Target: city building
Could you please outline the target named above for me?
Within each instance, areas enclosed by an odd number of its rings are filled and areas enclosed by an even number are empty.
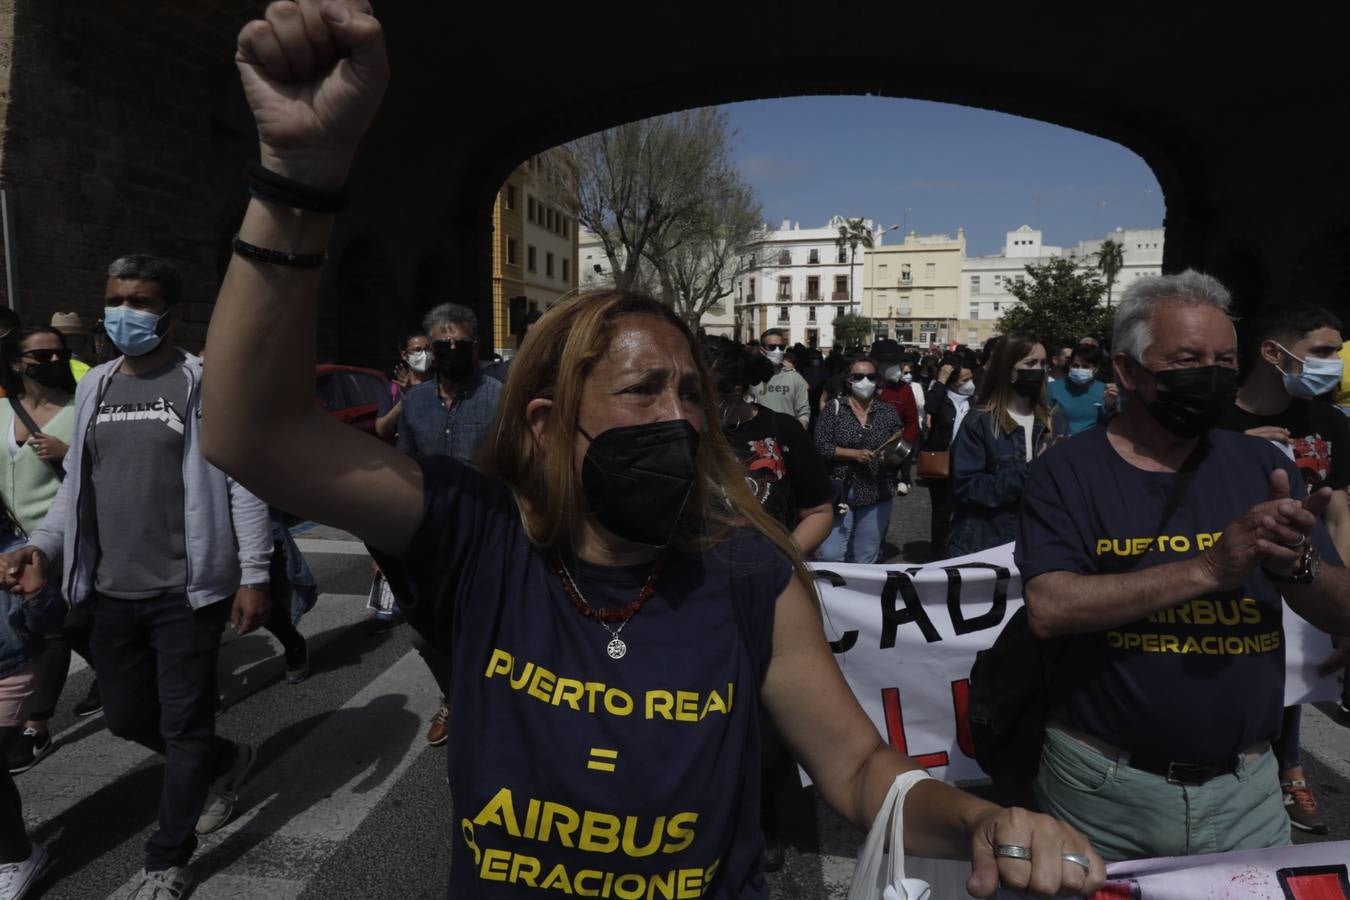
[[[960,273],[961,295],[960,308],[965,312],[956,340],[973,346],[998,333],[998,321],[1005,310],[1018,301],[1008,288],[1009,284],[1025,280],[1027,264],[1044,264],[1052,259],[1063,258],[1075,260],[1080,269],[1100,274],[1096,255],[1105,240],[1112,239],[1122,246],[1123,265],[1112,286],[1111,302],[1118,301],[1123,291],[1134,278],[1161,273],[1165,229],[1118,229],[1100,239],[1081,241],[1073,248],[1065,248],[1044,244],[1042,232],[1025,224],[1006,234],[1004,247],[999,254],[966,258]]]
[[[903,344],[940,344],[966,340],[961,328],[961,277],[965,251],[965,231],[958,227],[955,238],[947,234],[920,235],[911,230],[900,244],[878,246],[866,253],[864,271],[864,314],[873,320],[876,338],[893,338]]]
[[[548,164],[566,164],[566,159],[559,157],[547,161],[542,154],[530,158],[516,168],[498,193],[493,212],[492,318],[493,326],[492,345],[498,353],[508,354],[515,350],[519,325],[530,311],[543,311],[578,285],[579,230],[574,219],[563,210],[547,184]],[[550,154],[563,153],[555,148]]]
[[[824,227],[801,229],[800,224],[785,219],[779,229],[768,231],[765,236],[745,249],[759,259],[760,265],[741,278],[736,290],[735,311],[735,332],[740,341],[755,338],[770,327],[786,330],[789,344],[801,343],[809,347],[829,348],[834,342],[832,322],[838,316],[851,312],[861,314],[864,299],[861,276],[865,268],[866,251],[859,246],[850,266],[850,250],[838,248],[836,242],[845,219],[835,215]],[[864,224],[874,232],[874,242],[880,246],[885,233],[868,219]]]

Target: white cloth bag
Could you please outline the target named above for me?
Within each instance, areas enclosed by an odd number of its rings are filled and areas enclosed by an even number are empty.
[[[847,900],[930,900],[931,894],[929,886],[925,881],[905,877],[905,860],[903,836],[903,809],[906,796],[915,784],[930,777],[926,771],[919,769],[900,774],[893,783],[874,821],[858,857],[856,868]],[[890,850],[886,850],[888,838]]]

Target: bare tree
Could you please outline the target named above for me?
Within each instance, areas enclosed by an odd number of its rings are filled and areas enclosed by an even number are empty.
[[[642,283],[644,264],[678,250],[684,239],[698,232],[690,230],[692,222],[707,221],[707,210],[722,202],[728,181],[739,181],[730,160],[728,116],[722,109],[702,108],[641,120],[583,137],[567,145],[572,165],[556,173],[556,201],[568,208],[582,225],[596,235],[605,251],[617,289],[634,289]]]
[[[767,263],[767,251],[754,245],[766,234],[761,208],[752,189],[733,172],[723,174],[720,184],[710,190],[706,204],[687,220],[667,231],[663,242],[654,241],[647,246],[647,261],[659,284],[661,296],[692,329],[697,330],[704,314],[721,300],[733,293],[737,281],[745,274]]]

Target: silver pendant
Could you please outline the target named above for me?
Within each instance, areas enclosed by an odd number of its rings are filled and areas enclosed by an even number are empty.
[[[626,654],[627,650],[625,642],[615,636],[607,645],[607,651],[609,656],[613,659],[617,660],[623,658]]]

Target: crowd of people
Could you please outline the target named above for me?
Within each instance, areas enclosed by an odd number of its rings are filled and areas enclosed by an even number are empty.
[[[1104,883],[1104,860],[1282,846],[1295,828],[1326,831],[1299,757],[1299,708],[1283,708],[1282,604],[1331,635],[1350,634],[1350,430],[1343,325],[1324,308],[1286,305],[1235,330],[1225,287],[1197,271],[1135,280],[1120,299],[1112,335],[1003,334],[980,347],[801,347],[773,328],[745,343],[697,334],[664,303],[623,289],[583,292],[526,319],[512,358],[486,366],[476,314],[456,302],[437,305],[401,340],[371,438],[315,409],[312,348],[320,270],[353,155],[380,102],[389,71],[378,20],[360,0],[275,2],[240,34],[238,65],[261,138],[261,158],[202,357],[174,346],[184,289],[172,262],[127,255],[109,265],[98,334],[73,321],[31,326],[0,310],[0,431],[0,607],[0,900],[23,897],[47,865],[46,851],[27,838],[16,780],[51,751],[49,727],[74,652],[90,661],[96,681],[74,709],[165,757],[159,815],[132,898],[180,900],[191,891],[197,838],[228,823],[257,753],[216,733],[217,664],[222,632],[267,628],[282,644],[287,681],[306,678],[309,648],[295,626],[317,591],[285,524],[291,515],[341,527],[366,542],[442,698],[425,739],[446,746],[455,817],[449,896],[506,897],[531,889],[584,893],[600,881],[623,896],[765,897],[764,872],[782,864],[783,815],[770,801],[802,765],[824,801],[861,829],[869,828],[897,777],[919,766],[883,740],[844,681],[822,632],[810,561],[871,564],[896,558],[886,541],[893,524],[923,516],[914,487],[928,492],[928,559],[958,557],[1013,543],[1032,635],[1054,664],[1033,810],[1002,807],[932,779],[918,781],[903,804],[908,854],[971,859],[973,897],[1008,887],[1050,896],[1090,894]]]

